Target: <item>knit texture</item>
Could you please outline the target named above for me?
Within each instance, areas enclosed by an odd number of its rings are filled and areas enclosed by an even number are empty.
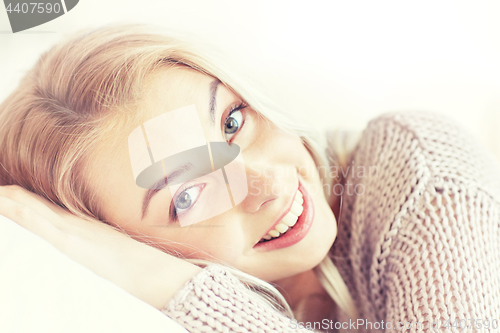
[[[274,332],[309,332],[305,330],[301,330],[287,317],[276,311],[253,295],[239,280],[221,266],[213,264],[208,266],[190,280],[183,289],[178,292],[162,311],[192,333],[207,332],[251,332],[255,333]]]
[[[428,331],[465,332],[486,331],[486,323],[500,331],[500,167],[491,155],[450,119],[436,114],[420,113],[394,113],[381,116],[369,123],[349,159],[343,198],[343,203],[337,238],[330,252],[351,293],[359,312],[358,332]],[[212,265],[199,272],[169,303],[162,311],[192,332],[292,332],[289,319],[253,298],[243,284],[220,266]],[[338,312],[333,319],[341,324],[350,322],[343,313]],[[342,325],[349,328],[339,330],[346,333],[352,325]]]
[[[384,321],[386,325],[378,331],[401,331],[398,326],[422,323],[423,331],[428,331],[431,323],[436,331],[461,332],[484,331],[485,321],[496,319],[500,330],[500,168],[492,156],[448,118],[426,113],[394,113],[382,116],[370,122],[352,156],[351,165],[355,171],[349,173],[347,181],[358,188],[357,193],[344,195],[343,214],[340,219],[337,239],[332,249],[334,260],[353,296],[361,319],[380,325]],[[367,170],[375,166],[377,173],[361,175],[362,166]],[[373,332],[376,326],[359,326],[360,332]],[[348,320],[339,313],[338,321]]]

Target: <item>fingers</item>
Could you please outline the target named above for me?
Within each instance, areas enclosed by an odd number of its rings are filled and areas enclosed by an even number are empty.
[[[43,216],[47,219],[56,222],[58,216],[57,208],[62,209],[44,198],[19,186],[15,185],[10,185],[8,186],[0,186],[0,197],[4,197],[29,207],[30,208]],[[0,214],[2,214],[3,210],[0,210]]]
[[[44,217],[26,205],[6,197],[0,196],[0,214],[10,219],[41,237],[54,244],[61,240],[62,233],[60,229]]]
[[[110,234],[115,235],[116,229],[101,222],[90,218],[86,219],[80,218],[40,196],[16,185],[9,186],[0,186],[0,199],[10,199],[8,200],[3,200],[3,205],[0,205],[0,215],[4,215],[21,224],[24,223],[26,228],[30,229],[40,227],[40,225],[31,225],[30,218],[37,214],[44,218],[44,222],[38,221],[38,222],[46,225],[45,230],[33,231],[40,235],[46,230],[58,230],[67,234],[81,234],[79,235],[99,233],[102,235],[108,235]]]

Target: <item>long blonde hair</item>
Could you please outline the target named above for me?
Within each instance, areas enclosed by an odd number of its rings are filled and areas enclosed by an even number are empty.
[[[0,106],[0,185],[16,184],[44,197],[81,217],[103,220],[102,208],[88,181],[92,176],[83,177],[84,166],[107,136],[112,134],[114,129],[140,117],[134,106],[140,99],[148,75],[163,66],[187,66],[216,78],[239,95],[255,110],[283,129],[292,130],[301,136],[318,166],[329,165],[324,155],[325,147],[316,141],[309,130],[298,126],[254,85],[236,75],[219,54],[214,53],[200,43],[190,44],[163,34],[150,32],[150,27],[131,25],[120,25],[84,31],[57,45],[41,56],[40,60],[21,82],[19,86]],[[354,317],[355,311],[352,300],[345,284],[330,258],[326,257],[315,270],[320,281],[339,307]],[[291,311],[281,294],[269,284],[247,274],[231,269],[251,290],[256,291],[275,307],[291,316]],[[325,173],[320,177],[327,182],[335,182]],[[208,263],[197,261],[202,266]]]

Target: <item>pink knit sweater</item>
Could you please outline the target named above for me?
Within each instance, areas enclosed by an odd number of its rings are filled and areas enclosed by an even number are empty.
[[[349,172],[346,179],[356,191],[345,193],[337,238],[331,251],[336,265],[347,284],[359,312],[359,321],[350,321],[342,312],[322,323],[321,328],[349,332],[357,328],[359,332],[422,331],[472,332],[481,331],[500,331],[500,167],[489,153],[449,119],[429,113],[394,113],[381,116],[370,122],[351,156]],[[191,332],[306,332],[289,319],[256,300],[238,280],[220,266],[211,265],[200,272],[176,295],[162,311]]]

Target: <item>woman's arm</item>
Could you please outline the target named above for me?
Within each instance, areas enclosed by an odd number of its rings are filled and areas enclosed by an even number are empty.
[[[386,302],[384,306],[387,322],[398,323],[410,322],[423,327],[425,331],[429,329],[473,332],[488,328],[500,329],[500,259],[500,237],[499,220],[500,204],[480,190],[467,188],[467,186],[433,182],[429,184],[430,191],[424,193],[423,205],[402,219],[403,226],[393,238],[383,274]]]
[[[58,249],[76,261],[86,266],[99,275],[109,280],[136,297],[159,309],[163,308],[178,290],[182,288],[188,280],[199,272],[201,268],[137,241],[105,224],[95,220],[84,220],[73,215],[44,199],[18,186],[1,186],[0,191],[0,213],[47,240]]]
[[[269,306],[250,291],[235,277],[219,265],[211,265],[203,269],[135,240],[128,236],[99,221],[81,219],[40,197],[18,186],[2,186],[0,190],[0,213],[47,240],[58,249],[76,261],[86,266],[99,275],[109,280],[138,298],[159,309],[191,332],[311,332]]]
[[[162,311],[191,332],[253,332],[258,333],[275,332],[289,333],[293,332],[310,333],[313,331],[305,329],[306,325],[284,315],[259,299],[251,292],[234,276],[221,265],[210,265],[190,280],[183,290],[178,292]]]
[[[347,265],[339,261],[342,272],[355,296],[361,319],[379,327],[382,320],[387,324],[381,329],[386,331],[401,330],[397,325],[405,324],[422,327],[424,332],[430,329],[453,331],[478,331],[485,323],[500,319],[500,191],[500,168],[490,154],[468,134],[451,120],[442,116],[420,112],[386,114],[370,122],[355,153],[353,167],[356,173],[347,180],[358,187],[359,192],[345,198],[344,214],[349,217],[348,223],[340,223],[334,254],[339,258],[350,257]],[[361,167],[374,171],[370,174],[359,172]],[[369,331],[371,325],[361,325],[361,331]]]

